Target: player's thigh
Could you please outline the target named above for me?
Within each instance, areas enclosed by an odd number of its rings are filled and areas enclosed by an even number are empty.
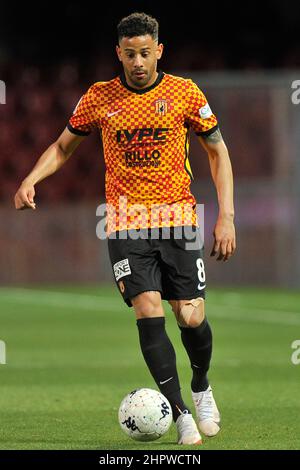
[[[181,238],[176,239],[174,237],[169,240],[163,240],[161,247],[161,257],[162,267],[161,265],[162,276],[163,298],[167,300],[177,300],[205,298],[205,292],[206,282],[205,269],[203,257],[204,255],[200,237],[198,242],[190,242],[183,231]]]

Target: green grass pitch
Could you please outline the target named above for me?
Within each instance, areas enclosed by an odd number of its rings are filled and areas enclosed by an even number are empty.
[[[0,366],[0,449],[129,449],[158,450],[192,449],[176,445],[176,430],[174,424],[168,433],[159,440],[151,443],[139,443],[131,440],[118,428],[117,411],[123,397],[136,387],[156,387],[144,363],[140,352],[133,310],[124,304],[116,288],[111,286],[96,287],[68,287],[32,289],[0,288],[0,339],[6,343],[7,364]],[[207,313],[214,331],[214,352],[210,375],[215,397],[222,415],[222,428],[220,433],[212,439],[204,438],[201,449],[299,449],[300,445],[300,365],[294,365],[291,360],[293,340],[300,339],[300,293],[257,289],[232,290],[217,289],[207,291]],[[185,400],[191,406],[190,384],[191,372],[170,307],[166,304],[167,329],[177,351],[177,363]]]

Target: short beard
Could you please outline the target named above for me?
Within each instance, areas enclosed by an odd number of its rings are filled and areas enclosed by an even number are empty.
[[[141,80],[143,81],[138,81],[133,77],[135,76],[132,76],[130,77],[133,84],[138,88],[142,88],[146,86],[149,81],[149,76],[147,72],[145,79]]]

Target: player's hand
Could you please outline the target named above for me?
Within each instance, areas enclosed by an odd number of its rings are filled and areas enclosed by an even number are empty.
[[[15,196],[14,200],[15,204],[15,208],[18,210],[31,209],[35,210],[36,209],[36,205],[34,201],[35,191],[34,187],[31,183],[27,183],[24,181],[19,188]]]
[[[232,217],[225,217],[219,216],[213,233],[214,237],[214,244],[210,256],[214,256],[217,255],[217,261],[227,261],[233,254],[236,248],[235,228]]]

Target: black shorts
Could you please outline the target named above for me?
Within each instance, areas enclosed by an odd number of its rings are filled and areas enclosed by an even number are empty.
[[[198,227],[184,227],[157,229],[153,232],[149,229],[140,230],[140,239],[131,239],[128,231],[116,232],[109,237],[108,242],[109,254],[116,283],[124,300],[128,306],[132,306],[131,299],[142,292],[149,291],[160,291],[163,300],[178,300],[191,299],[199,297],[205,298],[205,274],[203,258],[203,244]]]

